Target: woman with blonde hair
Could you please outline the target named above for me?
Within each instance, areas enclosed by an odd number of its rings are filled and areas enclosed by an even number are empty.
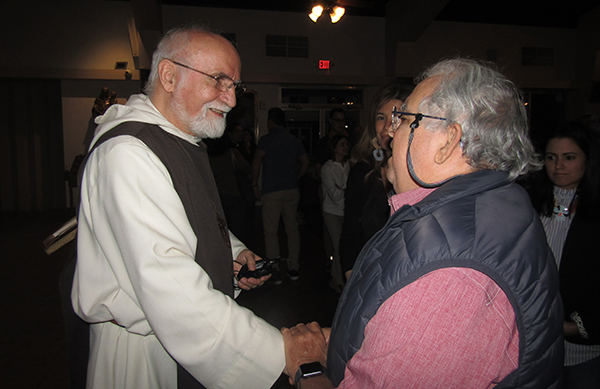
[[[391,188],[384,177],[388,159],[391,155],[390,143],[391,139],[387,130],[391,122],[391,113],[394,107],[399,108],[414,89],[410,86],[394,82],[384,86],[377,91],[370,105],[368,112],[367,124],[359,140],[352,150],[350,161],[350,170],[347,183],[345,196],[345,218],[340,243],[340,252],[343,270],[347,277],[362,248],[372,235],[383,227],[390,214],[387,198],[387,194]]]

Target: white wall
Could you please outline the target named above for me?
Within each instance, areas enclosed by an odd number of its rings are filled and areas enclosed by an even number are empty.
[[[116,61],[128,61],[131,67],[133,63],[127,28],[127,20],[132,17],[130,2],[87,0],[61,0],[57,1],[24,0],[16,2],[3,2],[0,22],[2,49],[10,60],[3,62],[2,67],[68,69],[114,69]]]
[[[497,64],[507,76],[522,87],[548,87],[549,81],[568,83],[573,77],[574,68],[572,60],[575,54],[576,29],[537,28],[520,26],[490,25],[471,23],[433,22],[430,26],[415,44],[416,48],[412,71],[418,70],[413,67],[423,67],[435,62],[444,57],[450,57],[458,55],[483,59],[487,58],[488,50],[495,50],[497,54]],[[521,47],[534,47],[553,48],[556,60],[553,67],[527,66],[521,66]]]
[[[0,77],[34,77],[57,78],[63,80],[63,113],[65,132],[65,168],[69,168],[74,156],[82,151],[82,142],[93,101],[102,86],[113,86],[121,99],[139,91],[139,81],[125,81],[123,71],[114,71],[115,61],[126,61],[133,66],[127,23],[133,15],[130,3],[125,1],[87,0],[63,0],[51,2],[38,0],[5,3],[0,14],[0,37],[5,58],[0,67]],[[258,93],[257,100],[265,102],[265,110],[259,110],[258,119],[263,134],[267,108],[279,105],[279,87],[286,85],[357,85],[363,88],[368,99],[376,88],[385,82],[385,18],[346,16],[334,26],[324,16],[314,25],[304,13],[241,10],[171,6],[163,6],[163,26],[165,30],[177,25],[201,21],[215,29],[236,34],[239,50],[243,63],[242,76]],[[577,106],[571,108],[572,118],[585,109],[585,89],[590,80],[598,44],[598,38],[590,44],[580,30],[522,27],[444,22],[433,22],[416,43],[397,43],[398,56],[396,76],[413,78],[426,66],[445,56],[464,55],[486,58],[488,48],[497,50],[499,64],[521,86],[545,88],[557,87],[582,89]],[[309,36],[309,59],[266,57],[264,46],[266,34]],[[522,46],[555,47],[557,63],[554,68],[520,67],[520,50]],[[336,65],[327,73],[317,69],[318,59],[330,59]]]
[[[204,24],[217,31],[236,34],[237,47],[242,59],[242,79],[251,81],[246,83],[248,87],[257,91],[258,100],[265,102],[264,109],[258,109],[258,125],[261,136],[266,133],[267,112],[269,108],[280,105],[279,89],[281,85],[291,84],[309,86],[313,85],[334,84],[345,86],[354,85],[346,82],[350,77],[368,91],[385,83],[384,70],[384,18],[345,16],[336,24],[330,23],[326,15],[314,23],[303,13],[261,11],[169,6],[163,9],[164,30],[194,22]],[[267,57],[265,53],[265,35],[307,36],[309,40],[309,58],[283,58]],[[318,69],[317,64],[320,59],[330,60],[335,64],[329,72]]]
[[[585,113],[597,111],[599,107],[588,102],[593,79],[593,71],[597,53],[600,49],[600,40],[588,31],[584,29],[551,28],[447,22],[433,22],[415,43],[397,42],[396,76],[413,76],[441,58],[460,56],[488,60],[488,50],[495,50],[497,57],[496,62],[500,70],[521,88],[530,90],[545,89],[556,89],[564,91],[568,94],[566,109],[567,119],[572,120]],[[521,66],[521,51],[522,47],[535,47],[552,48],[554,52],[554,66]]]
[[[345,16],[337,24],[331,24],[326,15],[314,23],[303,13],[222,9],[216,8],[181,7],[170,6],[163,9],[164,29],[192,22],[205,23],[211,28],[224,32],[236,34],[238,47],[243,63],[243,73],[274,74],[294,74],[307,76],[324,74],[317,67],[318,59],[328,59],[336,63],[329,76],[384,76],[384,18]],[[310,58],[281,58],[265,57],[265,37],[268,35],[309,36]]]

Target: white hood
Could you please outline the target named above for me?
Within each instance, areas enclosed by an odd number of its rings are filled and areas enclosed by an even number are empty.
[[[126,105],[115,104],[109,107],[105,114],[96,118],[95,121],[98,125],[95,131],[94,139],[91,143],[90,150],[98,139],[98,138],[111,129],[125,122],[129,122],[133,121],[159,125],[162,129],[191,143],[195,144],[199,142],[200,138],[185,133],[177,128],[171,123],[159,112],[146,95],[142,94],[131,95]]]

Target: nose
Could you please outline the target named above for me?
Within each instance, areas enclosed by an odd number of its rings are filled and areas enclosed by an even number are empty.
[[[235,107],[237,101],[236,98],[235,92],[235,88],[232,88],[224,92],[221,92],[220,100],[232,108]]]
[[[393,126],[391,120],[390,120],[386,122],[387,130],[388,135],[392,138],[394,137],[395,133],[394,129],[393,131]]]
[[[563,169],[564,167],[564,162],[562,158],[557,158],[555,161],[555,169]]]

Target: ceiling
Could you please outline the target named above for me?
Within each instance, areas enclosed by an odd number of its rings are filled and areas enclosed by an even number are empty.
[[[572,0],[567,3],[558,3],[545,0],[489,0],[485,1],[477,0],[448,0],[446,5],[434,20],[495,24],[566,28],[575,28],[579,17],[599,6],[597,0]],[[169,5],[179,5],[224,8],[229,8],[308,13],[316,1],[312,0],[162,0],[162,4]],[[380,17],[385,17],[387,0],[338,0],[338,4],[346,7],[346,15]],[[402,0],[388,0],[392,2],[402,2]]]
[[[162,0],[162,4],[196,6],[222,8],[250,9],[255,10],[265,10],[291,12],[309,13],[313,6],[317,4],[334,3],[334,0],[324,0],[320,1],[314,0],[226,0],[222,1],[218,0]],[[385,17],[385,5],[388,0],[338,0],[337,4],[346,7],[346,14],[361,16],[368,16]]]

